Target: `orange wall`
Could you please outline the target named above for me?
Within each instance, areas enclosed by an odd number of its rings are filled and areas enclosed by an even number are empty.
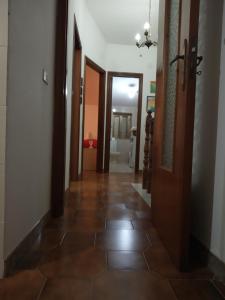
[[[98,117],[99,95],[99,89],[100,77],[99,73],[94,70],[88,66],[86,66],[86,74],[85,95],[85,112],[84,133],[84,139],[92,138],[97,139],[98,137]]]

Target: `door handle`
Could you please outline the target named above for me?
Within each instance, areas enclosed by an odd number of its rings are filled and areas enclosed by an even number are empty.
[[[171,66],[176,62],[181,59],[184,60],[185,59],[185,55],[178,55],[170,62],[170,66]]]
[[[188,46],[188,42],[186,38],[184,41],[184,53],[183,55],[179,55],[179,54],[170,62],[170,66],[171,66],[179,60],[183,60],[184,61],[183,76],[182,86],[183,90],[184,91],[186,87],[186,78],[187,62],[188,57],[187,54]]]

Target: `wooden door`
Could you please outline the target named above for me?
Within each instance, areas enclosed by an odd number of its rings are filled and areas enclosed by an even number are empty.
[[[157,230],[173,261],[179,269],[183,269],[187,267],[188,263],[188,259],[190,231],[190,198],[192,163],[193,135],[195,102],[196,70],[198,61],[197,56],[198,27],[199,13],[199,0],[160,0],[159,35],[157,77],[156,112],[153,153],[152,205],[152,214],[153,222]]]

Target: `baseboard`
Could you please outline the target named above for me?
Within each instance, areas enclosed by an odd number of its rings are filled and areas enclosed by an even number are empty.
[[[0,260],[0,279],[3,278],[4,274],[4,261],[2,260]]]
[[[21,259],[27,251],[27,249],[30,249],[40,234],[46,224],[50,218],[50,212],[48,212],[39,222],[23,240],[16,248],[8,257],[5,261],[4,264],[4,275],[5,277],[9,276],[18,264],[19,263]]]
[[[190,250],[192,258],[193,260],[193,254],[194,256],[194,260],[195,262],[195,258],[201,265],[207,265],[210,270],[215,274],[221,273],[225,274],[225,264],[209,250],[206,246],[201,243],[196,237],[192,236],[191,239],[191,250]]]

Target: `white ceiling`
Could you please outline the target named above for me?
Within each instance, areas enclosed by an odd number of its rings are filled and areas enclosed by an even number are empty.
[[[112,103],[112,107],[115,106],[137,106],[138,98],[139,83],[139,79],[135,78],[134,78],[113,77],[113,82]]]
[[[101,31],[105,37],[106,41],[110,43],[131,45],[135,44],[134,37],[138,32],[143,35],[143,25],[147,20],[148,22],[149,0],[86,0],[89,10],[91,14],[95,20]],[[152,0],[152,39],[157,42],[158,30],[158,20],[159,0]]]

